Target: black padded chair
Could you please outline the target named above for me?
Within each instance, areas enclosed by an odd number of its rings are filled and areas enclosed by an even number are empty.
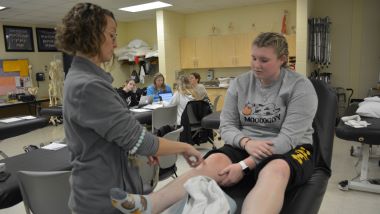
[[[198,145],[208,142],[212,144],[212,148],[214,149],[216,148],[213,141],[213,129],[204,129],[201,125],[202,118],[212,113],[212,110],[210,106],[207,102],[200,100],[195,101],[189,101],[186,106],[181,116],[181,123],[180,125],[184,127],[184,131],[180,135],[180,141],[188,143],[194,145]]]
[[[335,92],[325,83],[319,80],[312,79],[311,81],[316,91],[318,98],[318,107],[316,115],[313,122],[313,127],[315,131],[313,135],[313,140],[314,154],[313,158],[315,165],[314,173],[307,183],[286,193],[283,207],[281,213],[285,214],[311,214],[318,213],[320,206],[324,196],[331,173],[331,164],[333,143],[335,127],[335,119],[337,108],[337,98]],[[243,200],[250,190],[241,186],[236,186],[231,188],[225,189],[226,193],[236,200],[238,207],[237,213],[240,213]]]

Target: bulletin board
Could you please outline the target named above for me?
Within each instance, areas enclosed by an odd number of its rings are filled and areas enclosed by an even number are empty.
[[[3,95],[7,95],[9,91],[10,92],[16,91],[15,90],[19,87],[30,87],[31,85],[31,80],[29,76],[29,63],[27,59],[19,59],[17,60],[0,60],[0,96]]]

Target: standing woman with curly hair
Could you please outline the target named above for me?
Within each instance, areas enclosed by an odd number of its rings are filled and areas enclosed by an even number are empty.
[[[90,3],[79,3],[72,8],[63,19],[61,25],[57,27],[56,42],[59,49],[74,56],[71,67],[66,77],[64,88],[64,100],[63,109],[64,125],[66,140],[71,156],[72,171],[70,180],[71,190],[69,206],[73,213],[89,214],[120,213],[112,205],[109,199],[110,189],[115,187],[134,193],[143,193],[142,181],[135,163],[136,154],[150,156],[150,160],[154,161],[153,155],[162,155],[178,153],[182,153],[191,166],[196,166],[202,161],[201,154],[190,145],[182,143],[173,143],[162,138],[158,138],[145,130],[135,119],[127,108],[126,104],[111,85],[113,80],[112,76],[101,68],[100,64],[111,60],[116,43],[116,22],[112,12]]]

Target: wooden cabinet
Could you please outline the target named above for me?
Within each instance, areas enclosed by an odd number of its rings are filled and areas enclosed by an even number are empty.
[[[251,43],[250,34],[236,34],[232,35],[216,36],[212,37],[212,59],[214,67],[241,67],[250,66],[250,57]]]
[[[251,60],[251,43],[250,34],[240,34],[235,36],[235,65],[239,67],[246,67],[250,66]]]
[[[223,107],[224,103],[224,98],[227,91],[227,88],[206,88],[208,96],[209,96],[211,103],[215,104],[214,103],[215,98],[219,95],[221,95],[221,97],[219,99],[217,106],[217,111],[221,111]]]
[[[213,36],[190,38],[181,38],[181,69],[204,68],[212,68],[235,67],[249,67],[251,60],[251,46],[258,33],[254,32],[247,33]],[[289,56],[296,56],[296,34],[285,35],[288,42],[289,52]]]
[[[234,37],[232,36],[213,36],[211,42],[212,40],[212,60],[214,67],[233,67],[234,63]]]
[[[211,45],[211,41],[209,37],[201,37],[197,38],[182,38],[181,41],[181,66],[183,69],[196,68],[210,68],[214,66],[212,66]]]

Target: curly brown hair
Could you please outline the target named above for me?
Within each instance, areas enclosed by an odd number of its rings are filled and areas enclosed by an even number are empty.
[[[85,54],[92,57],[98,55],[100,52],[101,46],[105,40],[104,31],[107,24],[107,16],[108,16],[115,20],[114,16],[112,12],[97,5],[89,3],[78,3],[70,10],[62,20],[62,23],[56,27],[56,44],[57,48],[69,54],[74,55],[78,52]]]

